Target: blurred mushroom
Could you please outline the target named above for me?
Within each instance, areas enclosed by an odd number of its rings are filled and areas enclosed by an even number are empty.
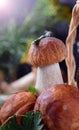
[[[40,93],[45,90],[49,87],[54,86],[52,85],[63,83],[63,81],[60,69],[58,62],[60,62],[65,59],[67,52],[66,54],[66,49],[64,43],[60,40],[56,38],[49,37],[49,35],[47,34],[43,36],[42,36],[36,40],[32,43],[29,51],[29,61],[33,66],[38,67],[37,70],[37,78],[35,87],[38,91]]]
[[[36,100],[36,95],[33,94],[29,92],[21,92],[14,94],[10,96],[8,100],[5,102],[0,111],[0,121],[2,124],[2,125],[6,123],[10,118],[11,116],[16,115],[18,122],[20,122],[22,117],[22,115],[26,114],[27,112],[33,110]]]

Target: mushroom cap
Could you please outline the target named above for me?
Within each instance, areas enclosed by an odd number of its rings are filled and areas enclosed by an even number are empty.
[[[60,62],[65,59],[65,58],[67,55],[66,47],[65,47],[64,43],[60,40],[56,38],[50,37],[45,37],[47,38],[42,38],[44,39],[40,40],[39,44],[36,43],[36,41],[32,43],[29,51],[28,58],[29,63],[30,63],[34,66],[39,67],[37,66],[42,66],[40,67],[50,65],[55,63]]]
[[[69,84],[57,84],[59,85],[55,85],[43,92],[41,94],[38,98],[35,105],[35,111],[41,111],[43,120],[45,124],[49,130],[79,130],[79,91],[76,87],[68,85]]]
[[[33,110],[36,100],[36,95],[33,94],[29,92],[18,92],[20,93],[16,93],[10,96],[8,100],[5,102],[0,111],[0,121],[3,125],[4,124],[9,120],[11,116],[16,115],[18,122],[20,122],[22,117],[22,116],[19,115],[23,115],[29,111]]]

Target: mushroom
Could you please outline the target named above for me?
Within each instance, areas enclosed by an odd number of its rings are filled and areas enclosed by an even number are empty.
[[[49,130],[79,130],[79,93],[78,89],[74,86],[66,84],[58,84],[56,85],[55,85],[48,89],[42,93],[40,95],[37,99],[36,102],[34,110],[37,111],[41,111],[42,117],[45,124],[48,129]]]
[[[18,92],[20,93],[16,93],[12,95],[11,95],[1,108],[0,113],[0,121],[3,126],[13,115],[16,115],[18,123],[19,122],[20,123],[22,116],[23,115],[27,113],[29,111],[33,110],[36,100],[37,96],[33,94],[30,92]]]
[[[31,45],[28,56],[29,57],[29,61],[33,66],[37,67],[37,76],[35,88],[39,91],[37,92],[40,93],[45,90],[49,87],[50,87],[56,84],[60,84],[63,83],[63,80],[60,69],[58,62],[60,62],[65,59],[66,55],[67,55],[66,50],[64,43],[60,40],[56,38],[50,37],[46,35],[45,35],[43,36],[42,36],[33,42]]]

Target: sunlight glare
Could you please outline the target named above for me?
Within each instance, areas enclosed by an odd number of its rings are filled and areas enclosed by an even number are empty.
[[[1,9],[5,8],[7,4],[7,0],[0,0],[0,9]]]

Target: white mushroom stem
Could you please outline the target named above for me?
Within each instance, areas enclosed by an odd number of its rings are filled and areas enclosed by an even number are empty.
[[[62,84],[63,82],[63,78],[62,77],[60,68],[58,63],[53,64],[48,66],[40,67],[37,68],[37,76],[35,88],[37,89],[39,94],[48,88],[51,87],[56,84]]]

